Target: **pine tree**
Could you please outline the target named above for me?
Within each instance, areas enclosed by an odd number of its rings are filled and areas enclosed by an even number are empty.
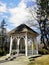
[[[2,52],[6,50],[7,50],[7,35],[5,26],[6,24],[4,20],[1,22],[1,28],[0,26],[1,30],[1,38],[0,36],[1,41],[0,39],[1,44],[1,48]]]

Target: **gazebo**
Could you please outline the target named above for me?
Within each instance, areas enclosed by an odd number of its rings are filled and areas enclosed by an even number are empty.
[[[10,55],[14,53],[18,55],[20,54],[24,54],[25,56],[29,56],[38,54],[38,48],[37,37],[39,34],[25,24],[22,24],[20,25],[14,29],[9,32],[10,40],[10,49],[9,53]]]

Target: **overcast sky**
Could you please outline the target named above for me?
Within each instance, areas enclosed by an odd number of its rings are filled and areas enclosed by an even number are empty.
[[[0,0],[0,24],[1,22],[4,18],[7,25],[7,29],[10,30],[14,28],[23,23],[27,23],[25,22],[27,21],[32,18],[31,17],[31,16],[29,12],[28,11],[29,8],[36,6],[36,1],[34,0]],[[33,13],[34,13],[34,12],[33,11]]]

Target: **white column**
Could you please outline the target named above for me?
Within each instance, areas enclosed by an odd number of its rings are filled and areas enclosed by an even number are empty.
[[[38,42],[37,44],[37,56],[38,54]]]
[[[33,52],[34,48],[33,47],[34,41],[32,39],[32,54],[33,56]]]
[[[25,40],[25,54],[27,57],[27,50],[28,52],[27,47],[27,35],[26,33]]]
[[[10,38],[10,50],[9,54],[11,55],[12,49],[12,35]]]
[[[18,37],[17,42],[18,47],[17,50],[17,54],[19,54],[19,43],[20,39]]]
[[[38,55],[38,47],[37,38],[35,38],[36,47],[37,53]]]

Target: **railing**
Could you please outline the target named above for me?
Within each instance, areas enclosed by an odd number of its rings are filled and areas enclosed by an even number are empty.
[[[33,55],[36,55],[38,51],[37,50],[33,50]]]
[[[32,50],[28,50],[28,56],[31,55],[32,55]]]
[[[28,50],[28,55],[36,55],[38,51],[36,50]]]

